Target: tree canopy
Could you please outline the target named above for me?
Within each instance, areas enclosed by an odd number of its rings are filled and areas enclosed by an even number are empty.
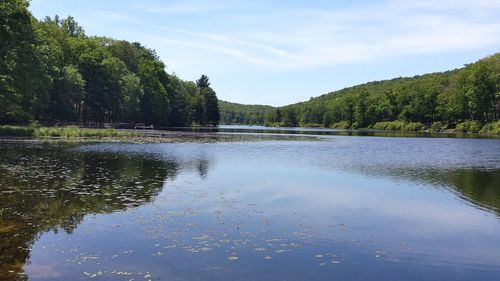
[[[161,61],[155,51],[135,42],[130,42],[103,37],[87,36],[83,27],[71,16],[62,19],[58,16],[38,20],[34,18],[28,10],[29,4],[28,0],[5,0],[0,3],[0,124],[27,123],[34,120],[47,121],[131,122],[152,124],[162,126],[183,126],[195,124],[208,125],[217,125],[219,121],[218,102],[216,93],[210,86],[209,78],[204,74],[196,83],[182,80],[176,76],[167,73],[165,64]]]
[[[469,120],[483,124],[496,121],[500,118],[500,54],[495,54],[456,70],[411,77],[372,82],[336,91],[302,102],[278,108],[268,108],[264,111],[258,111],[255,105],[238,105],[236,112],[234,104],[221,103],[222,120],[226,123],[240,123],[253,124],[253,120],[263,120],[266,125],[275,126],[310,126],[356,128],[367,128],[372,127],[378,122],[397,121],[430,124],[438,122],[452,125]],[[236,119],[232,116],[245,115],[247,111],[256,114],[252,119],[244,118]]]
[[[398,120],[410,122],[420,122],[426,124],[438,121],[442,121],[455,124],[467,120],[476,120],[482,123],[498,120],[500,113],[500,54],[495,54],[463,68],[446,72],[429,74],[407,78],[399,78],[383,81],[373,82],[345,89],[314,98],[309,101],[291,105],[284,108],[292,110],[300,117],[300,123],[294,125],[320,124],[328,127],[337,122],[347,121],[350,126],[366,128],[380,121],[391,121]]]
[[[232,103],[224,101],[219,101],[220,112],[221,118],[221,123],[226,124],[239,124],[260,125],[264,125],[264,117],[267,113],[272,111],[274,108],[270,106],[260,105],[245,105],[236,103]]]

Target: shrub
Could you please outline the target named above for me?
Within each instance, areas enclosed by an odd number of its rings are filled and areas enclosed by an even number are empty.
[[[423,123],[417,122],[410,122],[408,123],[404,121],[398,120],[394,121],[380,122],[378,122],[373,125],[372,128],[378,130],[383,130],[404,131],[419,131],[423,129],[424,127]]]
[[[456,125],[456,130],[457,132],[468,133],[478,133],[482,128],[481,124],[477,121],[473,120],[469,121],[467,121],[460,123]]]
[[[33,136],[34,134],[35,129],[31,127],[11,126],[0,126],[0,136]]]
[[[108,137],[122,137],[133,136],[136,134],[129,132],[124,132],[118,131],[114,129],[92,129],[73,127],[61,127],[59,128],[40,128],[35,131],[35,136],[39,138],[55,137],[68,138],[91,137],[99,138]]]
[[[485,124],[485,125],[480,131],[480,133],[487,134],[499,134],[500,136],[500,120],[498,120],[498,121]]]
[[[339,121],[341,122],[333,123],[330,127],[330,128],[339,129],[348,129],[350,128],[350,124],[346,121]]]
[[[433,132],[439,132],[443,131],[446,127],[446,126],[443,122],[437,121],[438,122],[433,122],[430,127],[430,130]]]
[[[320,128],[324,126],[322,124],[314,123],[303,123],[299,125],[304,128]]]
[[[423,124],[419,122],[409,122],[411,123],[408,123],[404,126],[403,126],[402,130],[407,131],[418,131],[422,129],[423,128]]]
[[[64,138],[95,137],[93,138],[114,137],[129,137],[137,135],[132,132],[128,132],[120,131],[113,129],[93,129],[74,127],[38,127],[6,126],[0,126],[0,136],[21,136],[41,138],[59,137]]]
[[[397,120],[394,121],[380,122],[375,123],[372,128],[378,130],[403,130],[407,123],[403,121]]]

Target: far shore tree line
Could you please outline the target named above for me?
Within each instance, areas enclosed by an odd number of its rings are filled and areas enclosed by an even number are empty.
[[[254,106],[221,103],[222,122],[227,123],[254,124],[283,127],[306,127],[361,128],[408,130],[420,130],[424,128],[437,131],[452,127],[464,131],[478,131],[486,125],[495,126],[500,134],[500,54],[495,54],[456,70],[412,77],[373,82],[344,89],[314,98],[308,101],[277,108],[269,107],[265,108]],[[258,117],[264,110],[263,117]],[[239,118],[231,120],[234,115]]]
[[[71,16],[62,19],[57,16],[38,20],[28,11],[29,4],[28,0],[3,0],[0,4],[0,124],[27,124],[33,121],[119,122],[128,123],[143,123],[164,126],[217,125],[220,119],[218,101],[215,91],[211,88],[208,77],[204,75],[195,82],[185,81],[165,71],[165,65],[154,51],[136,42],[130,42],[103,37],[86,36],[83,28]]]

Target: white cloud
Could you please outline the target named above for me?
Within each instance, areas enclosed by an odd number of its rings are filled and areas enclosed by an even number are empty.
[[[306,57],[308,66],[316,66],[372,60],[378,60],[408,54],[429,54],[473,49],[488,46],[500,46],[500,20],[495,17],[495,11],[489,11],[491,16],[478,21],[474,13],[463,16],[464,9],[469,9],[470,5],[457,12],[452,13],[432,12],[437,8],[443,8],[442,4],[438,6],[427,5],[426,11],[415,12],[411,6],[404,6],[400,3],[397,5],[371,6],[350,10],[326,12],[316,12],[312,11],[301,17],[306,24],[280,36],[276,43],[284,43],[298,50],[298,56]],[[500,15],[500,10],[494,6],[488,8],[494,8]],[[474,8],[486,7],[484,2],[479,6]],[[481,9],[478,13],[487,13]],[[298,12],[297,17],[302,16]]]
[[[382,60],[408,55],[435,54],[472,50],[488,47],[500,46],[500,5],[499,1],[467,1],[463,0],[453,1],[408,1],[389,1],[384,4],[357,6],[340,9],[300,9],[296,8],[266,9],[260,13],[252,12],[241,12],[242,7],[237,4],[229,5],[221,1],[181,2],[143,10],[154,13],[200,13],[200,17],[208,17],[200,22],[212,26],[211,20],[222,23],[210,31],[203,24],[195,28],[173,27],[166,21],[164,27],[155,27],[160,30],[169,31],[160,33],[155,40],[224,54],[233,59],[246,63],[281,69],[313,68],[340,64]],[[213,19],[207,16],[212,11],[227,10],[227,15],[221,15]]]
[[[194,1],[177,1],[133,3],[123,9],[95,11],[91,14],[101,19],[100,24],[112,21],[133,24],[136,31],[117,28],[119,35],[125,31],[137,38],[145,38],[154,43],[150,47],[161,50],[165,44],[186,48],[188,61],[184,62],[186,66],[197,63],[196,50],[225,56],[234,66],[239,63],[279,70],[289,70],[335,66],[340,64],[370,62],[412,55],[440,54],[500,47],[500,1],[477,0],[473,1],[463,0],[420,1],[394,0],[362,5],[351,5],[341,8],[315,9],[288,5],[279,5],[275,2],[259,1],[226,1],[222,0]],[[220,55],[217,60],[211,64],[220,64]],[[165,57],[167,61],[175,58]]]
[[[235,7],[229,2],[219,1],[180,1],[176,2],[171,0],[169,3],[154,4],[150,3],[146,3],[134,4],[133,7],[138,10],[144,12],[154,14],[204,14],[217,11],[229,10],[231,7]]]
[[[90,34],[141,42],[148,47],[156,49],[169,68],[185,79],[196,79],[202,72],[209,75],[221,98],[241,102],[280,105],[306,99],[317,94],[368,81],[385,79],[400,75],[405,76],[454,68],[492,52],[500,50],[500,0],[419,0],[339,1],[318,0],[302,1],[270,0],[160,0],[133,1],[129,0],[89,0],[85,2],[56,0],[32,0],[30,8],[39,19],[46,15],[74,15]]]

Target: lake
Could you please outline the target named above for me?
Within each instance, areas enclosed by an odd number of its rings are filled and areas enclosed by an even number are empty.
[[[359,136],[325,130],[257,130],[245,127],[224,127],[220,130],[185,131],[181,134],[202,134],[210,137],[210,141],[155,144],[42,142],[25,140],[0,140],[0,280],[324,280],[496,280],[500,274],[500,139],[408,137],[385,137],[372,134]]]

